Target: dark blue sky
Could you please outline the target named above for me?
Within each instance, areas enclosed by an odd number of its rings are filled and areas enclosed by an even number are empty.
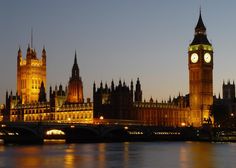
[[[119,79],[124,80],[129,84],[131,79],[135,81],[139,77],[141,81],[143,92],[146,99],[152,97],[159,100],[168,99],[169,95],[174,96],[180,93],[184,94],[188,94],[188,77],[187,54],[188,45],[193,38],[194,28],[197,22],[199,14],[199,7],[202,6],[202,16],[207,29],[208,38],[214,46],[214,93],[218,94],[221,90],[222,81],[230,79],[233,80],[236,76],[236,57],[235,53],[236,43],[236,23],[235,19],[236,13],[236,1],[232,0],[223,1],[219,0],[180,0],[176,1],[170,0],[118,0],[98,0],[71,1],[59,0],[50,1],[46,0],[35,1],[25,0],[15,1],[8,0],[0,2],[0,19],[1,23],[0,36],[0,75],[1,79],[0,88],[0,102],[3,103],[6,90],[16,91],[16,60],[18,48],[20,45],[25,57],[27,46],[30,41],[30,36],[31,26],[34,30],[34,37],[33,44],[40,56],[44,44],[47,52],[47,86],[61,84],[66,85],[71,74],[75,50],[77,51],[79,67],[84,84],[84,89],[85,97],[92,97],[92,87],[94,80],[98,85],[101,80],[110,83],[113,78],[116,84]]]

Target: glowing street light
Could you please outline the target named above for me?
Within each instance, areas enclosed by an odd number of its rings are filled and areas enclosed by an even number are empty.
[[[124,129],[127,130],[128,130],[128,126],[125,126]]]
[[[186,125],[186,123],[182,122],[181,125],[183,127],[187,126]]]

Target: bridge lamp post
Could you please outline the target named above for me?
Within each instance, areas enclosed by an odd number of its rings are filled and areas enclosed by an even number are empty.
[[[125,126],[124,129],[127,130],[128,130],[128,126]]]
[[[231,124],[231,126],[234,127],[235,126],[234,123],[235,122],[234,119],[234,113],[232,113],[230,114],[231,120],[230,118]]]
[[[186,125],[185,121],[184,123],[183,121],[181,124],[182,127],[185,127]]]
[[[104,119],[103,115],[102,117],[101,115],[99,118],[100,121],[99,124],[102,124]]]

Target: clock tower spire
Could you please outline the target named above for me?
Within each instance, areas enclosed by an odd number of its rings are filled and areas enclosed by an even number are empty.
[[[206,33],[206,28],[203,22],[201,14],[201,9],[200,11],[199,18],[197,24],[195,28],[194,38],[188,49],[188,56],[189,78],[189,84],[190,104],[190,108],[191,112],[190,117],[190,121],[193,126],[198,127],[202,126],[204,124],[211,123],[214,121],[211,117],[211,107],[213,103],[213,49],[211,43],[208,41]]]

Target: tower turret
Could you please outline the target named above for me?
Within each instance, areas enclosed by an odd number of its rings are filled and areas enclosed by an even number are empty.
[[[93,95],[96,91],[96,84],[94,80],[93,89]]]
[[[72,69],[72,75],[69,81],[68,87],[68,91],[67,102],[70,103],[83,103],[84,100],[83,95],[83,85],[82,80],[79,74],[79,68],[77,62],[77,55],[75,51],[74,63]]]
[[[233,81],[232,85],[230,81],[228,81],[227,84],[223,84],[222,89],[223,95],[223,99],[229,101],[234,101],[235,99],[235,85]]]
[[[132,103],[134,99],[133,93],[134,95],[134,91],[133,80],[131,80],[130,89],[132,99]]]
[[[103,82],[101,80],[100,85],[100,89],[103,89]]]
[[[79,68],[77,62],[77,55],[75,51],[75,53],[74,62],[72,70],[72,78],[79,78]]]
[[[20,46],[18,50],[17,63],[17,68],[19,68],[22,61],[22,52]]]
[[[136,84],[135,93],[135,102],[142,102],[142,94],[141,85],[138,77]]]
[[[189,45],[194,45],[203,44],[210,45],[212,44],[208,41],[206,33],[206,28],[203,22],[201,14],[201,9],[200,11],[199,18],[197,24],[195,28],[195,33],[194,38],[191,44]]]
[[[31,64],[31,49],[29,43],[28,46],[26,56],[26,61],[28,65]]]
[[[20,46],[18,50],[17,63],[17,90],[20,91],[20,90],[22,83],[22,82],[19,83],[21,76],[20,72],[22,60],[22,52]],[[20,94],[19,92],[17,93]]]
[[[39,100],[37,101],[42,102],[46,102],[47,101],[46,98],[46,93],[44,85],[44,84],[43,80],[41,83],[39,95]]]
[[[36,50],[32,48],[32,41],[31,43],[31,47],[29,43],[28,46],[26,54],[26,59],[23,59],[21,50],[20,47],[18,51],[17,62],[17,92],[18,94],[21,98],[22,104],[29,103],[37,102],[39,100],[39,96],[41,83],[43,80],[44,86],[44,88],[48,88],[46,86],[46,53],[45,48],[42,55],[42,60],[37,58],[37,54]]]
[[[46,66],[46,52],[45,47],[44,45],[42,52],[42,61],[44,66]]]
[[[22,58],[22,52],[20,47],[19,46],[18,53],[18,58]]]
[[[208,41],[206,33],[206,28],[203,22],[201,14],[201,9],[200,11],[199,18],[197,24],[195,28],[194,38],[188,49],[188,55],[189,77],[189,82],[190,106],[191,112],[190,116],[192,125],[197,127],[201,126],[205,123],[209,123],[209,121],[213,121],[210,115],[211,114],[210,110],[213,103],[213,49],[211,43]]]
[[[114,81],[112,79],[111,86],[111,90],[113,93],[114,89]]]

